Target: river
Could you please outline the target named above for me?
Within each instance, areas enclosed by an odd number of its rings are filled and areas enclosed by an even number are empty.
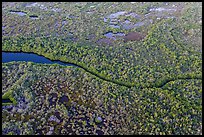
[[[17,52],[2,52],[2,63],[5,63],[15,61],[21,61],[32,62],[36,63],[49,64],[57,64],[67,66],[76,66],[74,65],[69,63],[65,63],[60,61],[53,61],[43,56],[38,55],[33,53],[29,53]]]

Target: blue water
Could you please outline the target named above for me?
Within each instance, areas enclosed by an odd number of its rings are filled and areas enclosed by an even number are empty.
[[[64,63],[60,61],[52,61],[42,56],[36,55],[38,54],[30,53],[22,53],[24,52],[19,53],[3,52],[2,53],[2,63],[4,63],[14,61],[21,61],[32,62],[36,63],[49,64],[57,64],[67,66],[74,66],[73,64],[65,63]]]
[[[2,103],[11,103],[13,102],[9,99],[2,99]]]

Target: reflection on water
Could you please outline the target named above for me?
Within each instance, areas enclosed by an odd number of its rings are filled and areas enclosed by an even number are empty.
[[[131,29],[137,27],[139,27],[145,25],[145,23],[143,22],[138,22],[135,24],[129,21],[130,20],[125,20],[125,22],[123,24],[123,29]]]
[[[109,20],[109,27],[116,28],[120,28],[120,25],[122,25],[122,28],[120,29],[132,29],[136,27],[139,27],[145,25],[145,23],[143,22],[139,22],[142,18],[142,16],[133,12],[129,12],[129,13],[126,11],[122,11],[118,12],[111,14],[105,18],[104,17],[104,22],[108,22]],[[134,18],[138,20],[138,22],[131,22],[131,21],[127,19],[126,18],[124,22],[120,21],[118,18],[120,17],[118,16],[123,16],[127,17],[132,16],[130,17]]]
[[[25,16],[26,14],[26,12],[16,11],[12,11],[11,9],[10,13],[14,14],[18,14],[20,16]]]
[[[34,3],[33,3],[29,5],[25,6],[28,7],[39,7],[40,9],[47,10],[47,6],[46,8],[43,4],[40,4],[36,2]]]
[[[139,15],[133,12],[131,12],[125,16],[130,16],[134,18],[139,19],[141,18],[141,15]]]
[[[127,12],[125,11],[119,11],[121,12],[114,13],[108,16],[108,18],[117,18],[121,15],[123,15]]]
[[[135,13],[136,12],[124,11],[119,11],[115,13],[113,13],[105,17],[104,18],[104,22],[109,24],[107,25],[112,28],[126,29],[127,30],[132,29],[143,26],[147,26],[153,23],[157,20],[171,18],[175,18],[175,14],[177,10],[177,8],[167,7],[158,7],[156,8],[151,8],[149,9],[149,13],[144,15]],[[120,16],[124,16],[125,18],[124,20],[119,18]],[[164,4],[167,5],[169,4]]]
[[[62,10],[58,8],[52,8],[51,10],[55,12],[60,12]]]
[[[29,5],[25,6],[28,7],[33,7],[38,5],[38,3],[36,2],[34,3],[33,3]]]
[[[120,32],[116,33],[108,32],[104,34],[105,37],[106,35],[106,37],[111,39],[116,40],[117,37],[121,37],[126,35],[125,34]]]
[[[176,9],[171,9],[163,8],[159,7],[161,8],[153,8],[149,10],[152,11],[160,11],[158,12],[163,11],[176,11]]]
[[[14,53],[6,52],[2,52],[2,63],[4,63],[14,61],[21,61],[32,62],[36,63],[51,64],[58,64],[68,66],[72,65],[73,64],[65,63],[64,63],[60,61],[52,61],[42,56],[36,55],[38,54],[30,53]]]

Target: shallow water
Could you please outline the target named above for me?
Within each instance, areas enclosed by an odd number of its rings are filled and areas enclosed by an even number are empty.
[[[137,27],[139,27],[145,25],[145,23],[143,22],[138,22],[134,24],[134,23],[128,20],[124,20],[126,21],[121,24],[123,24],[122,27],[124,29],[131,29]]]
[[[134,25],[135,27],[140,26],[142,26],[146,23],[142,22],[139,22]]]
[[[137,19],[141,19],[141,15],[139,15],[133,12],[130,13],[124,16],[131,16]]]
[[[120,32],[116,33],[108,32],[103,35],[106,36],[108,38],[116,40],[117,37],[125,36],[125,33]]]
[[[28,13],[25,12],[17,11],[10,11],[10,13],[14,14],[18,14],[20,16],[24,16]]]
[[[129,30],[132,29],[146,25],[149,25],[153,23],[154,22],[153,18],[155,18],[155,20],[165,19],[170,18],[175,18],[175,16],[174,15],[177,10],[177,8],[173,7],[168,7],[166,6],[164,7],[150,8],[148,13],[144,15],[137,14],[136,12],[121,11],[114,13],[111,14],[107,16],[103,19],[105,23],[108,23],[108,26],[112,28],[116,28]],[[125,21],[121,22],[123,21],[119,20],[119,16],[123,16],[128,18],[129,17],[137,19],[136,22],[131,20],[132,19],[125,19]]]
[[[125,11],[119,11],[121,12],[117,12],[112,14],[107,17],[109,18],[117,18],[121,15],[123,15],[127,12]]]
[[[28,7],[37,7],[37,5],[40,9],[47,10],[47,6],[46,8],[43,4],[40,4],[36,2],[34,3],[33,3],[29,5],[25,6]]]
[[[52,8],[54,9],[50,9],[55,12],[60,12],[62,10],[58,8]]]
[[[29,5],[25,6],[28,7],[33,7],[38,5],[38,3],[36,2],[34,3],[33,3]]]
[[[159,7],[161,8],[153,8],[149,10],[152,11],[160,11],[158,12],[167,11],[176,11],[176,9],[171,9],[165,8]]]
[[[139,27],[145,25],[145,23],[144,22],[140,22],[140,21],[142,18],[142,16],[133,12],[129,12],[129,13],[126,11],[122,11],[115,13],[111,14],[105,18],[104,17],[104,22],[108,22],[109,24],[109,27],[116,28],[127,29],[125,30],[136,28],[134,27]],[[131,21],[127,19],[126,18],[124,22],[122,22],[117,18],[120,16],[124,16],[128,17],[130,16],[137,19],[139,21],[137,22],[131,22]],[[120,28],[119,24],[122,25]],[[109,22],[108,21],[109,18]]]
[[[28,16],[32,19],[38,19],[38,16],[34,15]]]

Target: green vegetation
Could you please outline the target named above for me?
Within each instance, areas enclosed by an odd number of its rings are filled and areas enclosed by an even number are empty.
[[[174,80],[170,81],[160,88],[147,88],[139,89],[136,87],[129,88],[105,81],[89,73],[82,69],[70,66],[71,67],[66,67],[58,65],[44,65],[32,63],[16,63],[3,63],[3,74],[13,73],[17,70],[25,71],[29,71],[29,76],[25,82],[25,84],[17,87],[13,94],[15,99],[22,100],[22,98],[26,98],[27,107],[20,111],[19,110],[18,105],[13,107],[14,111],[3,110],[2,115],[17,122],[17,121],[25,123],[28,122],[27,117],[33,117],[28,121],[38,121],[36,128],[33,123],[28,124],[33,127],[33,129],[35,134],[45,134],[49,131],[48,127],[58,125],[53,133],[54,134],[63,134],[59,132],[62,130],[67,134],[72,132],[76,133],[77,130],[86,132],[85,127],[92,132],[89,134],[94,134],[94,128],[88,126],[89,124],[96,128],[98,127],[98,122],[94,123],[96,116],[100,116],[104,121],[102,123],[105,129],[100,127],[101,132],[105,134],[178,134],[200,134],[201,123],[202,103],[202,80],[198,79],[190,79]],[[19,118],[11,117],[18,111]],[[23,133],[27,133],[25,128],[20,128]],[[85,123],[84,119],[89,119]],[[104,125],[110,124],[112,126],[106,126]],[[16,69],[12,69],[14,65]]]
[[[183,47],[178,44],[173,40],[169,31],[166,35],[166,30],[171,29],[166,26],[162,26],[162,24],[171,23],[172,21],[170,18],[169,20],[160,22],[152,28],[141,46],[144,46],[140,50],[139,55],[136,51],[133,55],[128,56],[126,51],[120,58],[121,54],[115,55],[112,59],[110,55],[107,59],[107,54],[112,54],[115,49],[117,53],[117,48],[111,48],[107,49],[99,48],[89,45],[88,46],[74,43],[73,42],[57,38],[27,38],[23,37],[19,38],[13,38],[11,39],[6,37],[3,40],[3,51],[14,51],[33,52],[42,55],[53,60],[59,60],[75,64],[83,68],[87,71],[105,80],[129,87],[134,86],[145,87],[155,82],[149,81],[150,77],[157,72],[162,71],[163,75],[160,79],[169,80],[166,78],[176,73],[180,75],[184,74],[189,71],[182,71],[188,69],[191,73],[194,69],[196,73],[201,71],[201,61],[195,60],[198,57],[193,54],[190,57],[182,56],[182,53],[191,51],[185,51]],[[137,85],[139,76],[140,83],[148,83],[145,85]],[[189,69],[188,61],[193,62]],[[154,86],[158,87],[161,85],[156,82]],[[146,75],[145,71],[149,71],[148,76]],[[159,78],[153,77],[154,81]],[[194,77],[190,74],[188,78]],[[122,69],[125,73],[120,73]],[[134,56],[138,56],[139,57],[130,58]],[[138,70],[134,70],[136,66]],[[146,69],[143,72],[143,67]],[[122,47],[118,47],[118,51],[119,49]],[[202,56],[199,53],[198,56]],[[122,58],[123,62],[120,61]],[[136,60],[133,62],[129,61]],[[161,36],[166,36],[162,38]],[[42,43],[47,43],[46,45]],[[126,65],[131,63],[131,65]],[[137,66],[133,64],[138,64]],[[147,68],[146,66],[150,66]],[[163,81],[160,83],[164,83]]]
[[[163,3],[159,2],[145,3],[91,2],[67,3],[59,2],[53,3],[39,2],[31,3],[27,2],[23,3],[12,3],[2,2],[2,50],[10,52],[32,52],[52,60],[59,60],[65,62],[74,64],[78,66],[45,65],[28,62],[16,62],[2,63],[2,99],[9,99],[14,103],[2,103],[2,134],[30,134],[47,135],[51,134],[55,135],[64,134],[68,135],[93,134],[101,134],[110,135],[119,134],[154,135],[202,134],[202,39],[201,3]],[[115,33],[121,32],[127,34],[130,32],[140,32],[146,35],[141,41],[124,41],[123,37],[114,39],[109,39],[113,44],[98,44],[98,41],[106,37],[104,34],[111,31]],[[127,19],[134,24],[141,23],[145,24],[129,29],[123,29],[123,23]],[[19,11],[27,13],[21,16],[9,11]],[[115,15],[119,12],[122,14],[117,17],[110,19],[110,15]],[[110,26],[111,22],[121,28],[114,28]],[[39,17],[37,19],[30,19],[31,14]],[[104,21],[106,17],[108,21]]]

